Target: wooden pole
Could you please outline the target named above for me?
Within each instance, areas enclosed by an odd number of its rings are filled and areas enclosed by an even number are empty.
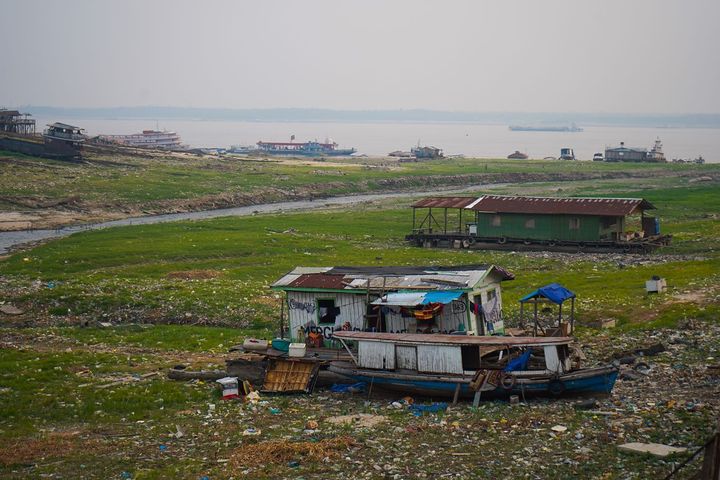
[[[444,210],[444,233],[447,234],[448,215],[448,210],[446,207]]]
[[[463,208],[459,209],[459,219],[458,228],[458,232],[461,233],[463,232],[462,225],[462,216],[463,210],[461,209]]]
[[[413,215],[412,220],[413,218],[412,229],[413,233],[415,232],[416,220],[416,209],[417,208],[413,207]]]
[[[456,387],[454,393],[453,401],[452,405],[456,405],[458,401],[459,395],[461,388],[461,383],[457,382],[459,383],[456,383]]]
[[[282,297],[281,304],[280,319],[279,334],[279,338],[285,338],[283,337],[284,325],[284,306],[286,299],[287,292],[284,292],[283,299]]]
[[[562,304],[561,302],[559,306],[558,319],[558,328],[560,328],[562,323]]]
[[[534,308],[534,336],[537,336],[538,324],[538,315],[537,298],[535,298],[534,300],[533,298]]]
[[[574,296],[571,300],[571,304],[570,323],[570,333],[574,333],[574,311],[575,303],[575,299]]]

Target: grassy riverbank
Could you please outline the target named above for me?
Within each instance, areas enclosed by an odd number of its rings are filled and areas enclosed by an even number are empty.
[[[191,211],[356,193],[401,191],[457,187],[485,183],[564,181],[591,179],[599,181],[624,178],[655,179],[660,183],[664,177],[683,176],[689,180],[708,175],[716,178],[720,173],[720,165],[690,165],[612,164],[601,162],[583,162],[453,159],[414,163],[400,163],[394,159],[374,159],[356,158],[324,160],[294,159],[276,159],[199,156],[184,154],[143,153],[139,156],[89,153],[84,163],[69,163],[0,152],[0,230],[50,227],[157,213]]]

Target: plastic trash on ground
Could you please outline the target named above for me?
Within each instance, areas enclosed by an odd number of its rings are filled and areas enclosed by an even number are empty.
[[[354,384],[335,384],[330,387],[330,391],[336,393],[359,393],[365,391],[366,385],[364,382],[359,382]]]

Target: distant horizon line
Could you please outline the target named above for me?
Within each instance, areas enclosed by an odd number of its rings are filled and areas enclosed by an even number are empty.
[[[436,110],[420,108],[408,109],[367,109],[363,110],[298,107],[248,108],[156,106],[99,107],[65,107],[22,105],[13,107],[36,116],[63,115],[68,117],[100,119],[177,119],[219,121],[278,122],[445,122],[459,123],[566,125],[571,124],[629,126],[720,128],[720,113],[623,113],[601,112],[562,112],[466,111]]]
[[[645,116],[720,116],[720,112],[619,112],[597,111],[551,111],[531,110],[527,111],[517,110],[465,110],[439,109],[419,107],[409,108],[341,108],[319,107],[220,107],[161,105],[154,104],[138,105],[119,105],[97,106],[92,107],[63,105],[64,106],[48,105],[21,104],[14,107],[0,104],[0,108],[11,109],[15,108],[20,109],[24,108],[33,109],[89,111],[108,110],[128,110],[151,109],[186,110],[217,111],[239,112],[252,111],[299,111],[322,112],[370,113],[399,112],[415,112],[461,114],[465,115],[470,114],[492,115],[521,114],[574,115]]]

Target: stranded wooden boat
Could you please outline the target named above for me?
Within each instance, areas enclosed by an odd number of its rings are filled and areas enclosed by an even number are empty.
[[[581,368],[579,364],[583,356],[568,337],[492,337],[430,334],[397,334],[341,331],[335,333],[335,338],[341,342],[351,356],[352,361],[333,361],[328,368],[332,372],[385,389],[430,396],[470,397],[481,391],[483,398],[534,395],[610,394],[618,374],[618,369],[611,365],[592,368]]]

